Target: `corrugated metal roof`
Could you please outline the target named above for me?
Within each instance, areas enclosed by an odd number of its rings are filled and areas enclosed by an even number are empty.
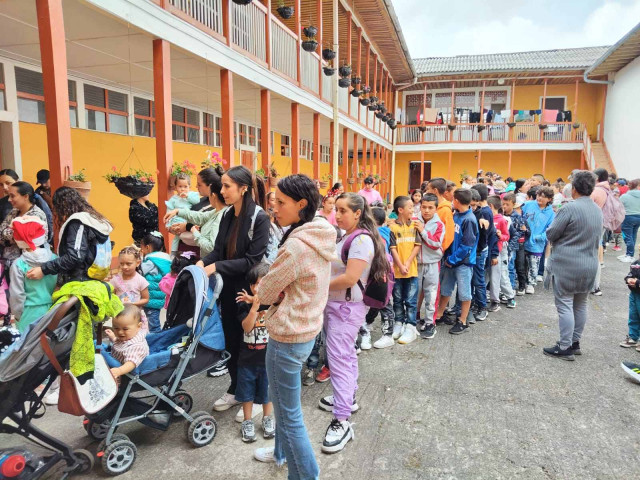
[[[636,58],[640,56],[640,22],[619,41],[605,52],[589,69],[586,73],[586,77],[592,76],[605,75],[611,72],[617,72],[623,68]]]
[[[585,69],[589,67],[605,53],[609,47],[605,46],[593,47],[549,50],[511,53],[475,55],[464,55],[449,57],[434,57],[414,59],[414,64],[418,77],[425,76],[457,73],[484,72],[544,70],[560,70]]]

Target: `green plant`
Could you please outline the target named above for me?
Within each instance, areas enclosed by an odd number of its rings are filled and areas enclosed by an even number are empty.
[[[463,181],[469,174],[467,170],[465,168],[460,174],[460,180]]]
[[[131,177],[141,181],[145,183],[155,183],[154,176],[150,173],[141,169],[131,169],[130,167],[127,177]],[[112,166],[111,171],[103,177],[110,183],[114,183],[118,178],[126,177],[120,173],[115,166]],[[156,174],[158,173],[156,170]]]
[[[265,178],[266,176],[265,170],[262,168],[258,169],[257,169],[255,173],[256,177],[261,178]]]
[[[87,180],[84,168],[78,172],[69,176],[68,180],[72,181],[81,182],[86,182]]]
[[[329,182],[331,181],[333,177],[332,174],[329,173],[322,176],[322,181]]]
[[[360,171],[357,174],[357,178],[364,178],[366,174],[364,173],[366,172]]]
[[[269,166],[270,177],[275,178],[277,178],[279,175],[276,169],[275,170],[275,166],[272,162]]]
[[[374,174],[373,177],[377,184],[378,183],[379,183],[381,179],[381,178],[379,174]]]
[[[220,167],[224,169],[227,165],[228,162],[224,159],[222,159],[218,153],[208,150],[206,151],[207,157],[201,163],[202,168],[214,168]]]
[[[189,176],[195,175],[196,171],[196,165],[192,163],[185,159],[182,163],[174,162],[171,171],[171,175],[174,176],[181,174],[185,174]]]

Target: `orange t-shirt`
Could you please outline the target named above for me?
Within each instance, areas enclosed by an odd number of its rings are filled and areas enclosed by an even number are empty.
[[[451,203],[443,198],[441,198],[438,205],[437,209],[437,213],[439,217],[445,226],[445,233],[443,243],[443,250],[446,251],[453,241],[454,237],[455,229],[455,225],[452,210],[453,208]]]

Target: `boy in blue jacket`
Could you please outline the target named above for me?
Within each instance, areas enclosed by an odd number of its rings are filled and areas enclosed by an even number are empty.
[[[454,217],[455,231],[453,241],[444,255],[443,273],[441,283],[441,295],[436,318],[440,319],[442,316],[456,285],[461,306],[461,313],[454,326],[449,330],[449,334],[461,334],[467,331],[468,327],[466,321],[469,311],[472,297],[471,290],[471,283],[473,272],[473,268],[476,262],[476,251],[478,240],[478,224],[474,215],[470,209],[471,193],[468,189],[458,189],[454,192],[453,205],[455,212]]]
[[[547,242],[546,231],[551,224],[555,215],[551,204],[554,195],[553,190],[549,187],[540,187],[536,193],[536,201],[530,201],[525,203],[522,208],[522,215],[525,220],[527,229],[525,236],[526,239],[524,245],[528,266],[528,270],[527,285],[525,291],[526,295],[535,293],[536,278],[538,275],[541,258],[545,250]]]

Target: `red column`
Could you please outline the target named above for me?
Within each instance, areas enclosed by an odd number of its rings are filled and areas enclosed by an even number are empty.
[[[270,91],[267,89],[261,89],[261,140],[262,150],[261,154],[262,158],[262,168],[267,176],[270,176],[269,166],[271,162],[271,116],[270,118],[271,102]]]
[[[299,140],[300,142],[299,133],[299,103],[291,103],[291,129],[292,133],[291,138],[291,148],[292,170],[292,174],[296,174],[300,173]]]
[[[362,59],[362,30],[363,29],[359,28],[357,29],[358,35],[358,45],[357,72],[357,76],[362,77],[361,67]],[[358,115],[357,117],[359,122],[362,122],[361,117],[361,109],[362,108],[358,107]]]
[[[314,178],[320,180],[320,113],[314,113],[313,116],[313,174]]]
[[[36,6],[44,89],[48,155],[52,189],[59,188],[72,169],[72,155],[70,129],[66,49],[62,5],[61,0],[36,0]]]
[[[333,178],[334,162],[334,150],[333,152],[334,146],[334,123],[330,121],[330,128],[329,130],[330,134],[329,149],[330,147],[329,169],[329,173],[332,177],[330,183],[330,189],[333,185],[335,183],[339,180],[337,178]]]
[[[370,81],[370,59],[371,49],[371,45],[370,42],[367,46],[366,57],[365,77],[362,81],[362,85],[369,85]],[[367,113],[366,117],[366,121],[365,125],[369,128],[369,116]]]
[[[316,9],[316,13],[318,20],[318,41],[320,54],[320,58],[318,72],[319,90],[318,95],[321,100],[323,97],[323,66],[322,61],[323,39],[324,39],[323,32],[323,15],[322,0],[317,0]]]
[[[302,85],[301,64],[301,45],[302,39],[301,16],[301,0],[294,0],[294,9],[295,29],[294,33],[296,33],[297,37],[296,48],[297,70],[297,82],[300,87]]]
[[[235,165],[234,138],[234,119],[233,96],[233,72],[222,68],[220,72],[221,86],[221,108],[222,146],[223,158],[229,162],[229,166]],[[169,122],[171,122],[171,108],[169,108]],[[168,132],[171,132],[170,127]]]
[[[232,27],[231,22],[231,13],[232,11],[231,0],[221,0],[222,6],[222,20],[223,34],[226,40],[226,43],[229,47],[231,44],[231,31]]]
[[[155,104],[156,144],[156,167],[158,171],[158,199],[159,217],[162,218],[166,212],[165,200],[169,199],[170,195],[169,188],[169,177],[173,162],[172,127],[171,82],[170,47],[170,43],[161,39],[154,39],[153,44],[154,100]],[[165,240],[165,244],[169,246],[169,236],[163,221],[158,223]]]
[[[353,139],[353,143],[354,147],[353,147],[352,170],[352,177],[357,179],[359,170],[358,165],[358,158],[359,154],[357,144],[358,146],[358,135],[354,131]],[[354,191],[358,190],[357,184],[354,184]],[[364,158],[364,151],[363,156]],[[361,167],[362,169],[362,164]]]
[[[347,64],[351,65],[352,61],[352,14],[349,10],[347,17],[347,41],[346,39],[347,45]],[[348,105],[347,112],[350,117],[351,115],[351,101],[348,96]]]
[[[349,186],[348,183],[348,129],[344,127],[343,132],[343,146],[342,169],[342,182],[346,192]]]
[[[263,0],[265,6],[267,10],[267,14],[265,16],[265,59],[267,64],[267,68],[271,69],[271,0]]]

